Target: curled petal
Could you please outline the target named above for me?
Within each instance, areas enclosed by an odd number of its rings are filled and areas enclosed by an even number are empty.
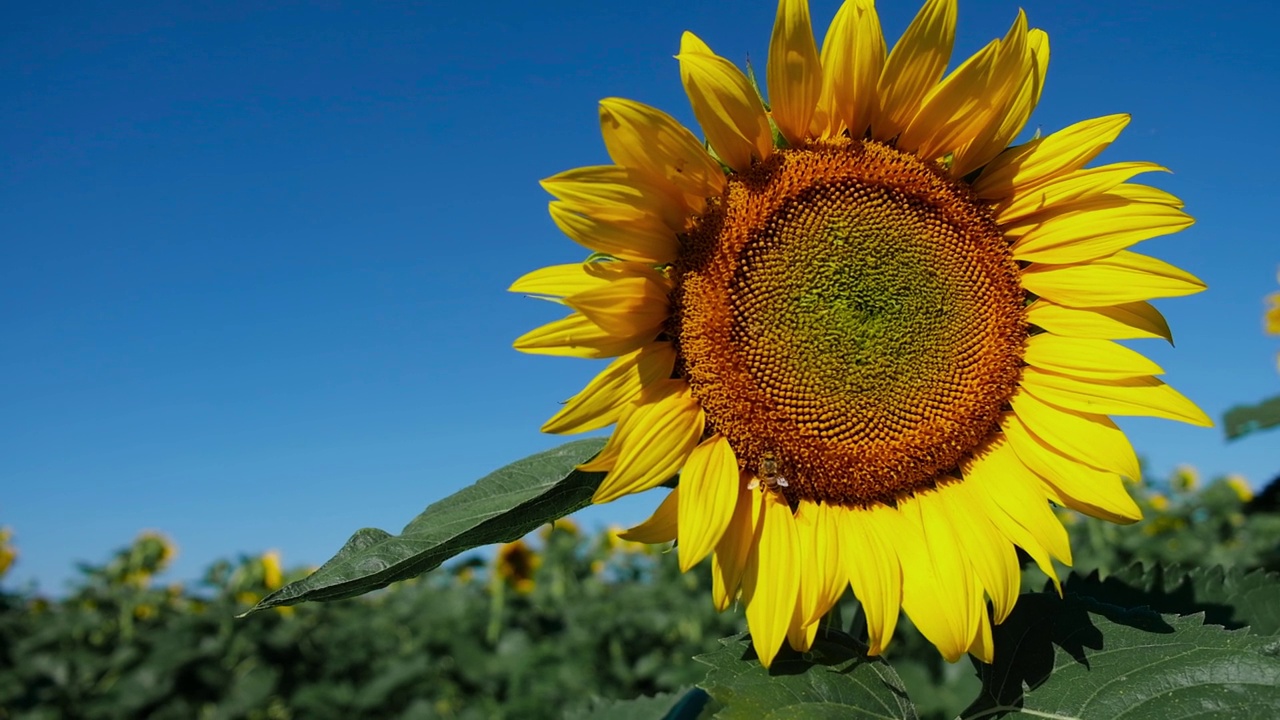
[[[871,133],[875,139],[885,141],[894,138],[906,128],[917,114],[922,100],[939,81],[948,64],[954,40],[957,9],[955,0],[928,0],[889,54],[877,85],[878,111],[871,122]]]
[[[807,0],[780,0],[778,7],[766,69],[766,77],[773,118],[784,138],[792,145],[797,145],[807,139],[811,120],[822,91],[823,68],[819,58],[814,38]]]
[[[678,56],[683,83],[694,113],[712,148],[727,165],[738,172],[750,170],[753,159],[760,160],[768,158],[773,148],[772,137],[764,107],[747,78],[731,62],[711,53],[705,44],[691,33],[686,32],[682,40],[681,52]]]
[[[605,144],[611,158],[619,165],[640,171],[657,183],[666,185],[679,197],[683,199],[691,212],[701,212],[704,206],[703,199],[720,193],[726,183],[723,172],[690,131],[664,112],[635,101],[619,98],[608,98],[600,102],[600,118]]]

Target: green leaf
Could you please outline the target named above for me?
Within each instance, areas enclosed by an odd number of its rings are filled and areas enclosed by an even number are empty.
[[[1234,440],[1251,433],[1280,425],[1280,395],[1251,406],[1236,406],[1227,410],[1223,419],[1223,427],[1228,440]]]
[[[1140,563],[1102,579],[1096,571],[1085,577],[1072,575],[1065,585],[1066,592],[1084,595],[1104,603],[1127,607],[1147,606],[1157,612],[1184,615],[1204,613],[1206,623],[1223,626],[1230,629],[1249,627],[1254,635],[1280,635],[1280,574],[1257,570],[1247,572],[1240,568],[1185,568],[1175,565],[1168,568],[1157,566],[1144,568]]]
[[[709,699],[708,695],[698,687],[683,692],[671,693],[662,693],[652,696],[644,696],[627,700],[604,700],[598,699],[587,709],[566,714],[566,720],[695,720]]]
[[[1013,713],[1044,718],[1251,718],[1280,717],[1280,641],[1250,634],[1248,630],[1230,630],[1203,623],[1203,616],[1160,615],[1147,609],[1124,609],[1073,596],[1062,599],[1050,593],[1025,594],[1006,622],[995,628],[995,664],[978,668],[983,681],[983,694],[961,717],[968,718],[998,717]]]
[[[329,601],[357,596],[432,570],[449,558],[476,547],[518,539],[539,526],[586,507],[604,474],[580,472],[573,468],[593,456],[604,445],[604,439],[589,439],[568,443],[505,466],[452,495],[429,506],[403,529],[400,535],[392,535],[383,530],[367,528],[357,531],[336,555],[308,577],[285,586],[264,598],[250,612],[308,601]]]
[[[843,632],[825,628],[820,631],[812,652],[801,655],[785,647],[768,670],[760,664],[747,639],[724,638],[718,650],[694,659],[712,667],[702,685],[722,708],[714,717],[720,720],[811,720],[845,718],[916,718],[917,714],[895,672],[883,659],[866,657],[867,647]]]
[[[1247,515],[1255,515],[1265,513],[1280,513],[1280,476],[1275,476],[1246,505],[1243,512]]]

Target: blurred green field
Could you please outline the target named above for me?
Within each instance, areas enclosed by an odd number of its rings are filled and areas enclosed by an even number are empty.
[[[59,598],[0,588],[0,718],[483,718],[600,717],[603,700],[679,692],[701,681],[707,669],[692,658],[716,648],[716,639],[744,631],[740,608],[718,615],[711,606],[707,565],[680,575],[673,552],[619,541],[614,531],[586,534],[566,519],[500,549],[489,558],[469,557],[427,575],[358,599],[289,607],[237,618],[267,593],[309,572],[306,568],[283,569],[275,553],[218,562],[194,586],[163,582],[163,571],[176,549],[167,537],[145,533],[100,566],[83,566],[73,590]],[[1135,563],[1280,569],[1280,520],[1273,487],[1255,499],[1241,478],[1222,477],[1207,482],[1186,467],[1162,482],[1132,488],[1148,518],[1126,528],[1063,513],[1071,532],[1076,573],[1115,571]],[[946,665],[932,646],[908,626],[898,633],[887,654],[925,717],[953,717],[973,698],[979,684],[969,661]],[[859,620],[856,600],[848,593],[830,621],[857,631]],[[0,573],[8,568],[22,550],[10,532],[0,542]],[[1023,591],[1043,589],[1047,578],[1025,561]]]

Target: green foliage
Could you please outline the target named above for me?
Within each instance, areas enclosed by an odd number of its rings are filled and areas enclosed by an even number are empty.
[[[1223,427],[1228,440],[1234,440],[1257,431],[1266,430],[1280,425],[1280,396],[1276,396],[1253,405],[1245,405],[1235,406],[1227,410],[1223,419]]]
[[[866,657],[867,646],[841,631],[829,628],[820,629],[812,651],[803,656],[785,647],[768,671],[759,664],[749,642],[744,639],[722,639],[720,650],[696,658],[711,668],[702,685],[723,708],[714,716],[722,720],[800,720],[828,718],[892,718],[913,719],[918,716],[893,668],[883,660]]]
[[[1049,593],[1024,596],[1008,619],[995,629],[996,657],[993,665],[978,667],[984,684],[981,697],[962,715],[969,719],[1017,711],[1052,718],[1186,717],[1238,718],[1280,716],[1280,655],[1275,640],[1252,635],[1246,630],[1231,631],[1203,623],[1203,616],[1160,615],[1145,608],[1131,609],[1106,605],[1084,598],[1060,599]]]
[[[445,718],[556,718],[572,710],[586,712],[610,699],[682,693],[702,678],[706,670],[691,659],[721,637],[743,631],[740,614],[716,614],[706,593],[709,571],[680,574],[673,554],[617,540],[616,535],[582,536],[569,521],[560,521],[527,543],[535,554],[530,584],[502,566],[504,552],[487,561],[477,557],[353,601],[277,608],[236,619],[272,589],[270,555],[217,563],[195,589],[124,581],[135,546],[123,549],[102,567],[86,567],[73,593],[59,600],[0,594],[0,718],[339,718],[362,717]]]
[[[1230,477],[1203,484],[1193,471],[1181,470],[1163,484],[1131,488],[1148,517],[1134,526],[1118,527],[1068,514],[1077,573],[1066,579],[1062,598],[1051,590],[1025,592],[1011,617],[995,630],[995,664],[946,663],[904,616],[884,658],[866,658],[864,622],[849,593],[825,622],[813,651],[802,656],[785,649],[768,671],[754,659],[739,608],[719,615],[711,608],[707,565],[680,574],[674,553],[619,541],[614,532],[585,537],[566,519],[517,541],[519,533],[585,503],[597,479],[571,470],[599,445],[570,445],[493,473],[478,486],[433,505],[399,536],[344,550],[320,572],[283,572],[274,553],[216,563],[194,588],[155,582],[174,552],[167,538],[147,533],[100,566],[84,566],[74,590],[58,599],[0,592],[0,718],[536,718],[547,717],[691,720],[698,718],[986,718],[1018,713],[1057,717],[1280,717],[1280,575],[1276,566],[1280,519],[1276,505]],[[428,566],[436,571],[343,602],[289,604],[362,592]],[[499,537],[511,541],[486,558],[472,556],[438,567],[449,556]],[[1023,589],[1045,588],[1045,577],[1025,562]]]
[[[1096,572],[1087,577],[1073,576],[1066,585],[1066,590],[1120,607],[1148,607],[1157,612],[1184,615],[1204,613],[1205,622],[1231,629],[1249,627],[1257,635],[1280,635],[1280,574],[1259,570],[1246,571],[1238,567],[1189,568],[1135,565],[1102,580]]]

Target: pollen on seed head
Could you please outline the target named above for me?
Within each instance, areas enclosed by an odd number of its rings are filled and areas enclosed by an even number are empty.
[[[989,213],[968,191],[916,157],[873,141],[840,141],[779,151],[747,173],[731,176],[724,195],[700,217],[686,238],[675,271],[674,311],[669,331],[679,349],[680,369],[706,413],[709,425],[728,438],[745,469],[761,477],[785,477],[788,484],[772,486],[789,497],[857,506],[891,502],[932,485],[993,431],[1002,409],[1016,388],[1026,334],[1019,269]]]

